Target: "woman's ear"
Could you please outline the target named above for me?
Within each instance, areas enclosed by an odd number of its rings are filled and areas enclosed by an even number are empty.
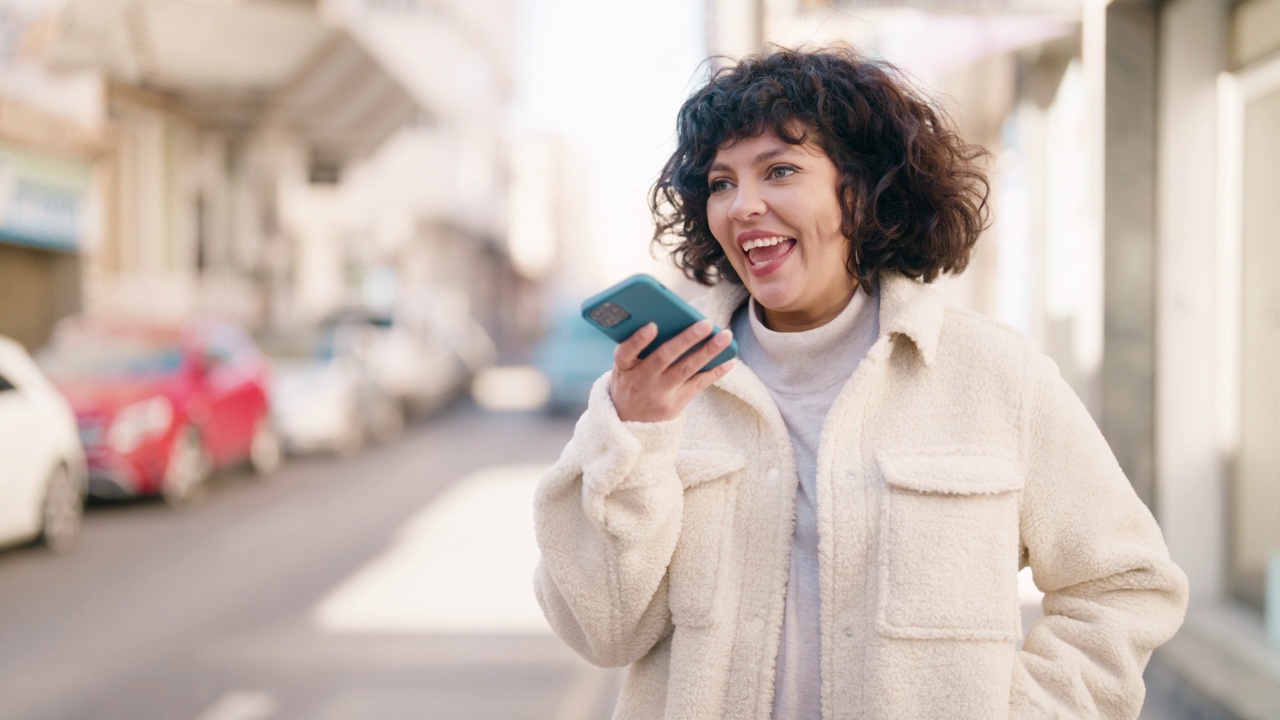
[[[842,234],[856,244],[864,220],[863,213],[863,204],[861,200],[865,195],[854,181],[842,177],[839,193],[842,212]]]

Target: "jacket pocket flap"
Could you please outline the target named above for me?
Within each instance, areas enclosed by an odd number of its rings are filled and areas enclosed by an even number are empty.
[[[676,470],[684,487],[689,488],[737,472],[745,467],[745,460],[739,455],[726,452],[709,450],[687,450],[680,453],[676,461]]]
[[[1024,477],[1019,471],[1018,464],[1012,457],[988,454],[975,454],[971,449],[933,455],[911,455],[879,454],[878,462],[888,484],[899,489],[922,493],[966,495],[971,494],[995,494],[1019,490],[1023,487]]]

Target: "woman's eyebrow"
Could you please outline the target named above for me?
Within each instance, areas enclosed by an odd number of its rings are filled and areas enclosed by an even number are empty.
[[[781,155],[790,154],[791,148],[776,148],[774,149],[765,151],[756,156],[752,162],[753,166],[757,166],[773,159]],[[709,172],[714,171],[730,171],[729,166],[723,163],[715,163],[709,168]]]

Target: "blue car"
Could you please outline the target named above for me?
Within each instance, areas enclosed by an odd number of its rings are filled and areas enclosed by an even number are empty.
[[[576,414],[585,409],[591,386],[597,379],[612,367],[615,343],[592,326],[575,311],[564,311],[555,315],[546,334],[535,350],[535,363],[548,379],[550,393],[545,409],[552,414]]]

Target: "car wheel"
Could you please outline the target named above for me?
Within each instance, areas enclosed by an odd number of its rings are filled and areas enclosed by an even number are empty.
[[[378,443],[389,443],[399,438],[404,432],[406,424],[405,412],[402,405],[390,397],[384,397],[374,401],[375,405],[371,412],[372,417],[370,421],[372,435]]]
[[[351,413],[351,419],[346,429],[338,439],[335,448],[338,455],[342,457],[350,457],[357,454],[365,447],[366,433],[359,420],[355,415]]]
[[[259,422],[251,443],[249,461],[252,468],[257,475],[262,476],[268,475],[280,466],[283,456],[283,444],[279,434],[268,419],[264,417]]]
[[[81,489],[73,479],[72,475],[65,466],[60,466],[51,473],[46,487],[42,510],[42,526],[40,540],[48,549],[56,553],[65,553],[72,549],[78,541],[82,526],[84,506],[84,496]]]
[[[211,462],[198,431],[193,427],[186,427],[181,431],[172,448],[163,481],[162,492],[167,502],[176,506],[194,505],[203,501],[207,495],[206,481],[211,470]]]

